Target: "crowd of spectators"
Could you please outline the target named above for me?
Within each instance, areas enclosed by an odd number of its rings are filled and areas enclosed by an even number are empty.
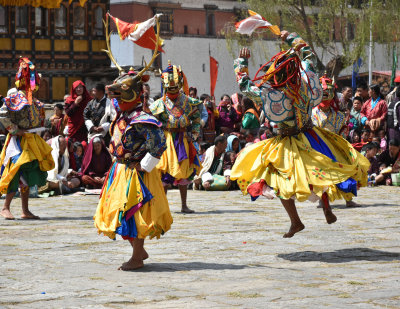
[[[110,139],[109,128],[116,112],[111,102],[107,97],[104,84],[98,84],[89,91],[82,81],[75,81],[71,87],[70,94],[65,96],[64,104],[55,104],[54,113],[48,120],[46,130],[40,134],[53,149],[52,153],[57,167],[48,173],[48,184],[40,190],[57,190],[61,193],[69,193],[83,187],[97,189],[102,187],[108,170],[111,165],[112,159],[108,151]],[[252,100],[237,93],[231,95],[223,94],[218,102],[208,94],[202,94],[198,97],[196,88],[191,87],[189,92],[191,97],[199,99],[202,103],[201,108],[201,120],[202,128],[200,136],[194,143],[203,166],[199,175],[194,178],[193,189],[218,190],[237,189],[237,185],[230,181],[230,171],[239,152],[244,148],[252,144],[269,138],[279,133],[278,125],[270,121],[265,117],[261,107],[255,105]],[[369,171],[371,184],[392,185],[391,174],[400,172],[400,78],[399,76],[395,88],[386,96],[381,93],[380,86],[360,84],[354,93],[350,87],[345,87],[336,93],[338,111],[344,114],[346,119],[342,136],[358,150],[364,154],[372,164]],[[150,88],[146,83],[142,99],[144,111],[150,112],[148,106],[161,95],[151,97]]]

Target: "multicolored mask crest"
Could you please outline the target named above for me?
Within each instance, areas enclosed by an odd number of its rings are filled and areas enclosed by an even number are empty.
[[[161,80],[163,88],[166,93],[174,94],[178,93],[181,88],[184,87],[185,83],[185,77],[183,72],[182,71],[180,66],[178,67],[169,63],[168,67],[162,72],[161,76]]]
[[[18,90],[22,90],[26,92],[29,104],[32,104],[32,93],[38,90],[40,82],[40,75],[36,72],[34,64],[27,58],[19,58],[19,68],[16,74],[16,80],[15,84]]]

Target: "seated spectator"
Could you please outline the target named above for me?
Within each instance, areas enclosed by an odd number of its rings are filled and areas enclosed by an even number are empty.
[[[369,161],[371,165],[368,171],[369,176],[373,175],[374,181],[376,176],[380,174],[379,167],[379,163],[376,157],[377,152],[379,147],[376,143],[372,142],[364,146],[363,151],[365,151],[365,156]]]
[[[70,189],[78,188],[81,182],[74,171],[69,170],[69,156],[67,146],[67,141],[63,136],[59,135],[59,136],[52,138],[52,156],[54,160],[55,164],[55,168],[48,172],[47,182],[47,189],[59,189],[61,194],[74,192]]]
[[[76,162],[74,152],[74,144],[71,139],[67,138],[67,148],[69,160],[69,168],[74,171],[77,172],[78,172],[78,168]],[[82,144],[87,142],[83,141]]]
[[[50,132],[51,130],[51,135],[54,136],[62,135],[67,124],[67,119],[68,117],[63,113],[64,109],[63,105],[61,104],[56,104],[54,107],[54,114],[50,118],[51,127]]]
[[[200,146],[199,152],[198,157],[199,155],[200,162],[203,162],[205,157],[205,153],[206,151],[210,146],[211,145],[207,142],[201,142],[199,146]]]
[[[352,145],[357,151],[361,151],[364,146],[370,142],[370,134],[371,132],[367,129],[366,128],[362,130],[361,137],[361,141],[357,143],[352,143]]]
[[[221,102],[219,104],[217,109],[219,113],[219,115],[216,121],[217,133],[217,134],[224,133],[229,133],[233,132],[238,119],[236,111],[232,106],[232,102],[229,96],[229,95],[224,94],[221,98]]]
[[[377,136],[379,130],[384,127],[387,115],[388,108],[386,103],[381,94],[379,86],[374,84],[369,86],[369,94],[371,98],[364,103],[361,109],[361,123],[369,128],[372,133]]]
[[[99,137],[94,137],[90,142],[86,151],[85,155],[83,159],[81,170],[81,177],[83,185],[88,188],[98,189],[102,187],[106,178],[106,174],[110,168],[112,164],[112,160],[111,156],[106,147],[103,140]]]
[[[47,130],[42,131],[40,135],[41,135],[41,136],[46,142],[49,141],[52,137],[51,131],[49,129],[45,129]]]
[[[245,129],[256,129],[260,128],[260,124],[259,115],[257,110],[255,107],[254,102],[250,99],[246,97],[243,97],[244,115],[242,121],[242,128]]]
[[[386,137],[385,130],[381,129],[378,134],[380,139],[380,146],[381,152],[382,152],[387,149],[387,141]]]
[[[236,135],[229,135],[227,139],[227,143],[226,152],[233,152],[236,154],[240,153],[241,147],[239,139]]]
[[[391,173],[398,173],[400,169],[400,144],[398,140],[393,139],[389,141],[389,148],[380,154],[377,158],[379,165],[383,165],[387,167],[375,178],[376,184],[382,184],[391,185]]]
[[[246,145],[245,147],[254,143],[256,139],[258,130],[252,130],[248,129],[250,130],[242,130],[243,132]]]
[[[203,188],[206,190],[214,190],[218,191],[223,190],[227,190],[231,187],[230,174],[230,170],[231,166],[230,162],[225,161],[225,152],[227,145],[227,141],[226,137],[222,136],[217,136],[214,142],[214,145],[208,148],[205,154],[205,158],[202,165],[202,169],[199,174],[194,177],[194,189],[199,189]]]
[[[75,142],[73,148],[75,160],[77,171],[80,172],[83,160],[84,154],[84,149],[83,145],[79,142]]]

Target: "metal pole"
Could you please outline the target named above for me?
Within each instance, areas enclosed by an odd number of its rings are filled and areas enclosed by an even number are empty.
[[[373,41],[372,32],[372,22],[370,18],[370,33],[369,50],[369,76],[368,83],[371,84],[372,84],[372,52],[373,44],[372,39]],[[370,7],[372,11],[373,0],[371,0],[370,5]]]

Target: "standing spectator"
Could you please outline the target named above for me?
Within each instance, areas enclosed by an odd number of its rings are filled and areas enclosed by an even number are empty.
[[[151,96],[150,91],[150,87],[146,82],[144,85],[143,83],[142,90],[143,88],[143,93],[147,93],[148,95],[148,103],[149,105],[153,103],[154,101],[154,100]]]
[[[87,140],[87,130],[84,124],[84,118],[83,114],[86,107],[88,103],[92,98],[88,92],[85,85],[82,81],[78,80],[72,84],[70,96],[66,98],[65,103],[65,109],[68,116],[68,137],[74,141],[82,142]]]
[[[400,76],[397,76],[394,81],[395,85],[395,88],[387,95],[386,100],[388,107],[396,97],[399,98],[400,86]]]
[[[362,98],[358,96],[353,98],[353,106],[350,113],[350,123],[354,124],[353,125],[353,130],[358,131],[362,129],[363,127],[361,122],[361,118]]]
[[[203,140],[211,144],[213,143],[216,136],[216,119],[218,118],[219,114],[218,110],[216,109],[214,100],[207,94],[202,94],[200,98],[208,114],[207,121],[202,130],[203,132]]]
[[[115,110],[111,102],[105,95],[105,84],[97,84],[94,89],[94,98],[89,102],[84,110],[83,114],[85,122],[86,127],[89,133],[88,138],[89,141],[95,137],[99,135],[103,137],[108,146],[110,140],[110,136],[108,132],[112,121],[116,115]]]
[[[242,104],[243,100],[243,95],[240,93],[234,93],[231,97],[233,107],[234,107],[237,113],[238,120],[241,120],[243,115],[243,106]]]
[[[356,97],[358,96],[362,98],[363,102],[363,103],[367,101],[370,97],[367,84],[363,83],[362,83],[358,85],[356,89],[355,96]]]
[[[208,118],[208,114],[207,110],[204,105],[205,104],[200,104],[197,106],[199,110],[201,115],[201,119],[200,123],[202,128],[204,127],[207,122]],[[189,97],[193,98],[194,99],[199,99],[197,95],[197,88],[193,87],[190,87],[189,90]]]
[[[245,129],[256,129],[260,128],[260,125],[259,114],[256,108],[255,107],[254,102],[250,99],[244,96],[242,100],[244,109],[244,115],[242,121],[242,128]]]
[[[361,109],[361,114],[362,118],[361,120],[362,124],[370,128],[375,137],[378,132],[384,125],[386,118],[388,109],[386,103],[383,99],[380,92],[380,86],[373,84],[369,86],[369,94],[371,98],[364,103]]]
[[[345,86],[340,94],[338,94],[339,102],[339,109],[341,112],[345,112],[345,110],[349,107],[347,106],[352,106],[352,88],[347,86]]]
[[[90,142],[84,157],[81,170],[82,180],[83,185],[89,188],[99,189],[103,186],[106,176],[106,174],[110,168],[112,164],[112,160],[111,156],[106,147],[104,143],[100,137],[94,137]]]
[[[63,134],[65,126],[67,125],[67,121],[68,121],[66,116],[63,112],[64,108],[62,104],[56,104],[54,107],[54,114],[50,118],[51,127],[50,131],[52,136],[57,136]]]
[[[394,139],[400,140],[400,128],[399,124],[400,114],[400,86],[396,86],[394,93],[393,91],[388,95],[387,100],[386,98],[388,108],[387,121],[388,138],[389,140]]]
[[[219,116],[216,123],[217,127],[220,131],[216,134],[223,133],[230,133],[234,131],[234,128],[236,123],[238,119],[236,111],[233,107],[232,102],[229,95],[225,94],[222,97],[217,109],[219,113]]]

